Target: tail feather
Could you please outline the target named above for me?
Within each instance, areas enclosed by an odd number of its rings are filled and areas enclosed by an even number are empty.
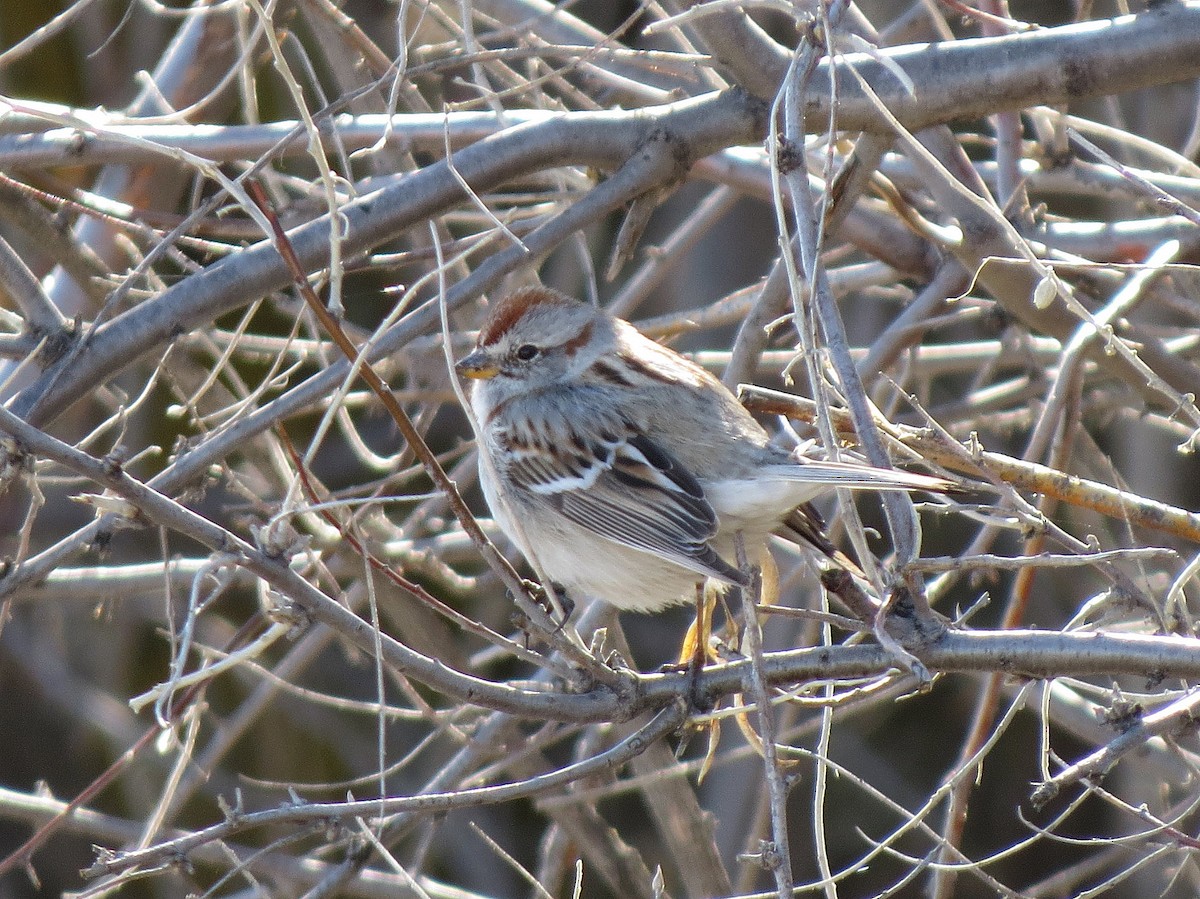
[[[801,459],[798,464],[778,467],[778,472],[783,479],[854,489],[925,491],[944,494],[962,492],[960,487],[953,482],[940,478],[894,469],[881,469],[862,464]]]
[[[945,479],[901,470],[877,468],[862,464],[802,459],[799,464],[780,466],[780,474],[784,479],[854,489],[924,491],[941,494],[957,494],[965,492],[961,486]],[[859,565],[835,545],[828,537],[823,519],[811,503],[803,503],[795,508],[784,520],[783,527],[841,567],[859,577],[865,577]]]
[[[826,524],[812,503],[805,503],[793,510],[783,522],[783,526],[795,536],[807,543],[842,568],[861,578],[866,577],[859,565],[835,545],[826,534]]]

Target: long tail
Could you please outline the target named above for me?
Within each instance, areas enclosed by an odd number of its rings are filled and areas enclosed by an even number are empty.
[[[963,492],[962,488],[953,482],[940,478],[900,470],[875,468],[864,464],[811,460],[800,458],[795,465],[779,466],[779,474],[786,479],[853,489],[924,491],[946,494]]]

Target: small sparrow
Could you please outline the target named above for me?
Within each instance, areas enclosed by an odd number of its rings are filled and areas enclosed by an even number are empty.
[[[567,597],[600,599],[621,609],[652,613],[693,599],[705,578],[745,586],[746,579],[735,563],[736,534],[741,533],[748,559],[759,559],[769,537],[797,507],[834,487],[946,491],[954,485],[938,478],[858,464],[814,460],[773,445],[765,431],[727,388],[703,369],[598,308],[542,287],[522,288],[491,307],[473,351],[457,363],[457,372],[472,379],[471,404],[478,423],[481,485],[495,519],[543,579],[566,590]]]

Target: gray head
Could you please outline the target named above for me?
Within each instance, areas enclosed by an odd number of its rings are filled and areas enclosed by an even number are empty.
[[[517,291],[492,306],[479,334],[475,349],[456,364],[458,373],[473,379],[494,381],[490,389],[513,393],[577,379],[599,355],[616,345],[615,321],[597,308],[543,287],[529,287]]]

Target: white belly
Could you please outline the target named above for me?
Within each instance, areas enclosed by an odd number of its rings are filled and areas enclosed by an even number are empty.
[[[626,547],[602,537],[557,515],[540,524],[517,509],[511,511],[498,499],[486,476],[481,482],[489,507],[501,528],[518,546],[537,572],[565,589],[568,597],[577,603],[598,599],[623,610],[658,612],[670,606],[694,601],[697,583],[703,583],[703,576],[650,553]]]

